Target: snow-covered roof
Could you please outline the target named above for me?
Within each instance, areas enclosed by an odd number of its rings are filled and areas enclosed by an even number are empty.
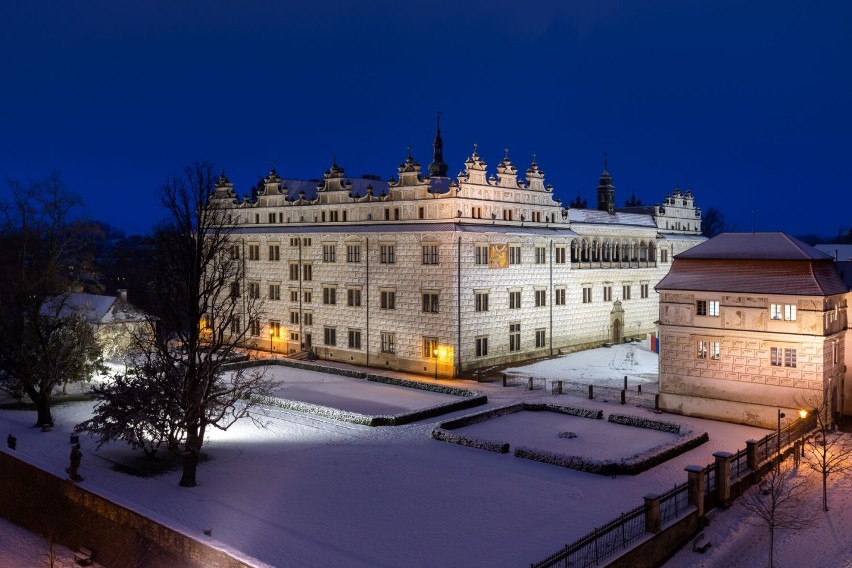
[[[57,315],[61,317],[74,313],[80,314],[94,325],[123,322],[142,321],[146,319],[145,315],[132,305],[116,297],[112,296],[83,293],[70,293],[64,296],[58,296],[46,301],[41,310],[42,315]]]
[[[569,209],[569,218],[572,223],[607,224],[642,226],[656,228],[656,225],[652,216],[645,214],[620,212],[610,213],[606,211],[602,211],[590,209],[572,209]]]

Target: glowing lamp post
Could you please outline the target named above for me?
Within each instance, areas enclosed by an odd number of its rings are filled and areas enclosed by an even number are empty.
[[[439,352],[437,348],[437,347],[433,349],[433,353],[435,360],[435,379],[437,382],[438,378],[438,358]]]
[[[800,424],[800,438],[801,456],[804,457],[804,441],[805,425],[804,420],[808,417],[808,412],[802,408],[799,412],[800,419],[803,421]]]
[[[776,447],[777,449],[777,468],[780,468],[781,448],[781,419],[787,416],[778,408],[777,429]]]
[[[269,332],[270,336],[270,353],[274,352],[273,351],[273,343],[274,329],[270,328]]]

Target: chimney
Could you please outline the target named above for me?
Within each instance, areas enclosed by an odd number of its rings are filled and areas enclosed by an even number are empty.
[[[118,299],[121,301],[126,303],[128,299],[127,294],[127,289],[119,289],[117,290],[118,294]]]

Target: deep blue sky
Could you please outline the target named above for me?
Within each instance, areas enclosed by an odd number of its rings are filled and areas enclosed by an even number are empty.
[[[411,144],[416,160],[429,164],[436,111],[441,110],[446,159],[454,176],[476,144],[492,172],[507,145],[514,163],[524,171],[532,153],[566,204],[579,193],[592,204],[605,150],[620,204],[634,191],[645,203],[659,202],[676,186],[691,187],[700,206],[721,208],[738,230],[776,230],[832,236],[852,223],[852,2],[690,0],[509,2],[505,1],[351,2],[179,1],[3,2],[0,6],[0,176],[26,181],[59,171],[67,185],[83,197],[88,215],[133,232],[146,232],[161,215],[155,193],[164,176],[199,158],[223,166],[241,194],[274,164],[282,177],[319,178],[335,154],[349,176],[372,173],[389,178]]]

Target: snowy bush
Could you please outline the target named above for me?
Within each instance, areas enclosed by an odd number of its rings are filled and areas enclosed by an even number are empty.
[[[535,411],[546,411],[575,416],[578,417],[592,419],[603,419],[603,410],[570,407],[548,403],[523,403],[524,410]]]
[[[607,420],[612,423],[641,428],[650,429],[676,434],[681,434],[682,427],[680,424],[626,415],[610,414]]]
[[[491,441],[468,437],[453,433],[436,427],[432,432],[433,438],[465,446],[481,449],[498,453],[509,453],[509,443]]]

